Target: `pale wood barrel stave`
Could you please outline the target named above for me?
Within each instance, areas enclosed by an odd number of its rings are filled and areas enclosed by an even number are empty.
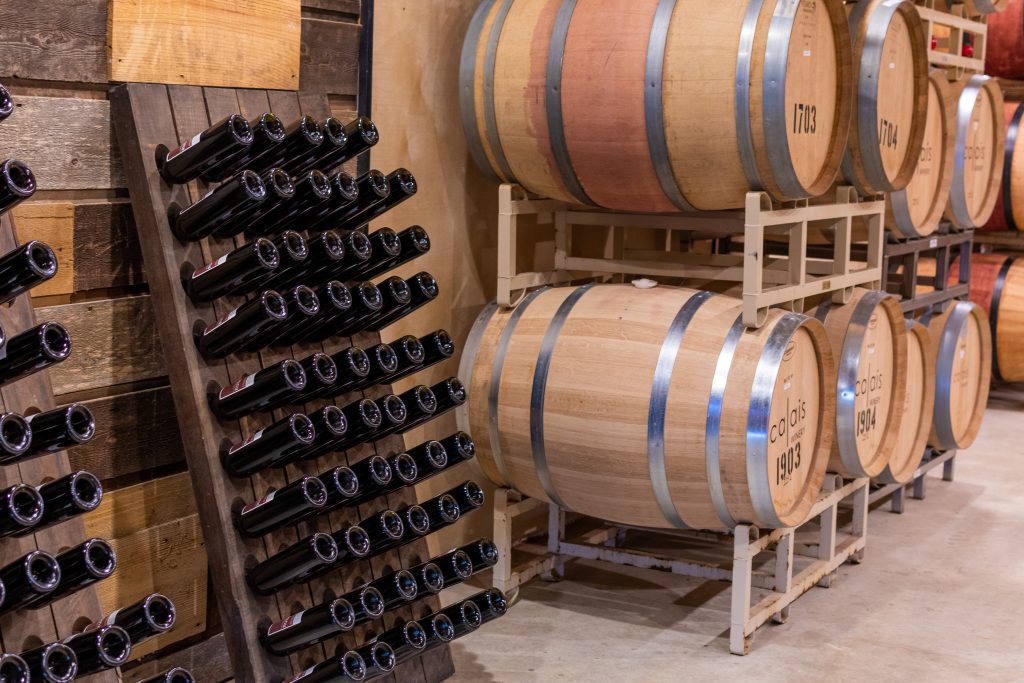
[[[1024,103],[1008,102],[1003,105],[1006,124],[1004,161],[1000,187],[995,207],[990,218],[983,228],[991,230],[1011,230],[1018,231],[1024,228],[1024,141],[1019,140],[1021,122],[1024,117]]]
[[[992,214],[998,196],[1004,160],[1005,130],[1002,93],[996,80],[986,76],[975,75],[963,79],[954,85],[953,91],[956,102],[957,126],[954,154],[953,178],[946,216],[958,229],[969,229],[984,225]]]
[[[941,314],[932,317],[927,323],[936,351],[936,393],[934,407],[933,427],[929,439],[929,445],[943,450],[969,447],[977,436],[987,403],[991,374],[991,332],[983,311],[979,306],[967,301],[957,301]]]

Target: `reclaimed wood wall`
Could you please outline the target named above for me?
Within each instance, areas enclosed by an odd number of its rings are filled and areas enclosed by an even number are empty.
[[[119,572],[99,590],[106,612],[155,591],[166,593],[178,607],[178,625],[170,634],[140,646],[133,655],[145,659],[124,672],[124,681],[140,680],[171,663],[195,664],[209,681],[230,678],[215,606],[208,595],[207,561],[184,458],[134,224],[123,168],[111,126],[107,90],[111,82],[128,78],[229,86],[298,89],[327,93],[335,116],[354,117],[358,92],[361,7],[360,0],[232,0],[153,2],[144,13],[133,0],[23,0],[0,3],[0,81],[11,90],[19,111],[0,127],[5,153],[31,165],[41,190],[14,212],[20,240],[43,239],[58,251],[61,269],[57,278],[32,292],[39,319],[58,319],[71,330],[74,355],[51,374],[58,403],[83,402],[96,414],[98,436],[88,444],[68,451],[74,468],[90,470],[103,480],[107,498],[99,511],[85,518],[89,534],[111,539],[119,554]],[[282,69],[236,69],[234,73],[213,72],[198,63],[174,68],[173,27],[191,4],[221,12],[211,34],[224,65],[238,65],[257,40],[272,40]],[[247,12],[255,16],[267,10],[280,25],[254,37],[251,16],[235,21],[223,12]],[[280,19],[294,2],[298,27]],[[179,53],[200,54],[185,41]],[[247,35],[232,43],[232,30]]]

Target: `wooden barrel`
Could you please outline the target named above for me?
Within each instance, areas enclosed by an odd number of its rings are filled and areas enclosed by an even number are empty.
[[[822,324],[807,316],[773,309],[764,327],[748,331],[743,325],[737,299],[666,285],[643,290],[626,284],[536,290],[511,312],[490,305],[477,320],[466,344],[461,373],[470,380],[465,417],[477,442],[480,466],[495,483],[593,517],[656,528],[730,528],[739,523],[782,528],[803,522],[821,489],[832,439],[834,393],[832,356]]]
[[[1024,0],[1012,0],[1006,10],[994,16],[989,17],[987,23],[987,39],[985,63],[985,72],[991,75],[1009,79],[1024,79]]]
[[[472,21],[464,43],[460,71],[461,111],[472,157],[496,180],[521,183],[530,192],[570,202],[629,211],[658,212],[730,209],[744,206],[747,191],[763,189],[780,201],[824,194],[835,178],[848,137],[852,105],[850,37],[842,3],[813,0],[720,0],[710,3],[669,0],[606,0],[586,3],[573,0],[484,0]]]
[[[1004,158],[1005,131],[1002,94],[997,81],[991,77],[977,75],[961,79],[954,87],[957,111],[957,129],[955,143],[953,178],[946,216],[959,229],[971,229],[985,224],[993,212],[999,191]]]
[[[814,309],[813,315],[824,323],[836,361],[836,386],[835,437],[828,469],[852,477],[875,477],[883,471],[891,458],[901,426],[905,389],[902,379],[906,375],[907,351],[905,327],[900,306],[892,296],[885,293],[858,289],[848,304],[836,305],[827,302]]]
[[[887,207],[887,226],[904,237],[915,237],[926,236],[936,231],[945,211],[952,183],[956,114],[952,91],[944,71],[936,69],[930,73],[925,122],[922,146],[914,174],[906,188],[891,194]]]
[[[927,40],[924,25],[913,2],[909,0],[862,0],[849,6],[855,80],[854,111],[848,148],[842,164],[843,176],[864,195],[903,190],[912,179],[923,142],[926,119],[918,114],[928,106],[928,79]]]
[[[1006,123],[1004,160],[1000,188],[994,210],[989,220],[985,225],[985,229],[1019,231],[1024,225],[1024,141],[1017,145],[1021,120],[1024,115],[1024,103],[1004,103],[1004,112]]]
[[[923,457],[932,425],[935,394],[934,348],[927,328],[915,321],[906,320],[907,356],[906,372],[903,380],[906,387],[902,419],[892,454],[885,468],[875,479],[878,483],[891,484],[903,484],[911,480]]]

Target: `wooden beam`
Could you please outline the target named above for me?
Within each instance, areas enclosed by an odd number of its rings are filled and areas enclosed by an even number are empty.
[[[107,81],[107,0],[76,0],[72,2],[55,2],[51,0],[19,0],[0,3],[0,75],[20,78],[70,82],[103,83]]]

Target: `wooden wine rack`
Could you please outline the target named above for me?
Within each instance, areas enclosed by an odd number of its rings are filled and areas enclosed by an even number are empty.
[[[207,191],[202,182],[170,186],[159,177],[154,154],[159,143],[172,147],[230,113],[241,113],[249,119],[271,110],[287,122],[307,114],[322,119],[331,113],[326,96],[311,93],[128,83],[111,90],[111,114],[122,155],[161,340],[210,563],[210,573],[236,680],[242,683],[278,681],[336,653],[360,645],[370,634],[365,627],[287,658],[271,656],[259,643],[257,628],[320,602],[330,593],[340,595],[368,579],[427,560],[424,540],[367,559],[312,583],[289,588],[269,597],[256,596],[245,583],[246,568],[312,532],[337,530],[373,512],[415,502],[412,490],[404,489],[368,503],[251,540],[243,539],[232,526],[231,507],[253,500],[304,475],[314,474],[379,453],[387,454],[405,449],[401,437],[394,436],[349,450],[346,454],[328,454],[315,463],[302,463],[240,479],[230,478],[220,465],[219,450],[225,441],[237,441],[285,413],[228,421],[215,420],[207,404],[207,389],[212,381],[224,387],[242,375],[291,357],[301,358],[320,350],[331,354],[353,343],[367,349],[381,340],[377,333],[362,333],[352,338],[334,338],[323,344],[301,344],[287,350],[233,355],[222,361],[208,362],[197,352],[191,331],[197,320],[210,321],[227,313],[244,299],[221,299],[209,304],[195,304],[184,294],[179,273],[183,264],[202,265],[230,251],[244,241],[214,240],[183,244],[173,237],[166,216],[171,201],[186,206]],[[431,683],[443,680],[454,673],[449,650],[445,646],[403,663],[391,675],[394,681]],[[439,607],[437,597],[429,597],[384,615],[384,629],[399,620],[425,616]],[[390,387],[379,387],[337,398],[342,406],[365,395],[373,399],[390,392]],[[294,408],[307,413],[324,402]]]
[[[102,616],[100,602],[94,586],[90,586],[41,609],[16,611],[0,618],[0,637],[3,651],[15,653],[68,637]],[[25,537],[0,539],[0,564],[5,564],[37,549],[55,554],[86,540],[86,530],[80,516]],[[3,412],[24,413],[49,410],[56,407],[48,370],[0,387],[0,406]],[[72,472],[67,455],[63,452],[45,455],[20,463],[0,467],[0,489],[21,482],[35,486],[45,481],[62,477]],[[10,304],[0,307],[0,324],[9,338],[38,324],[29,294],[25,293],[15,298]],[[12,250],[20,244],[9,212],[0,217],[0,255]],[[112,670],[98,675],[93,680],[113,683],[119,679]]]

